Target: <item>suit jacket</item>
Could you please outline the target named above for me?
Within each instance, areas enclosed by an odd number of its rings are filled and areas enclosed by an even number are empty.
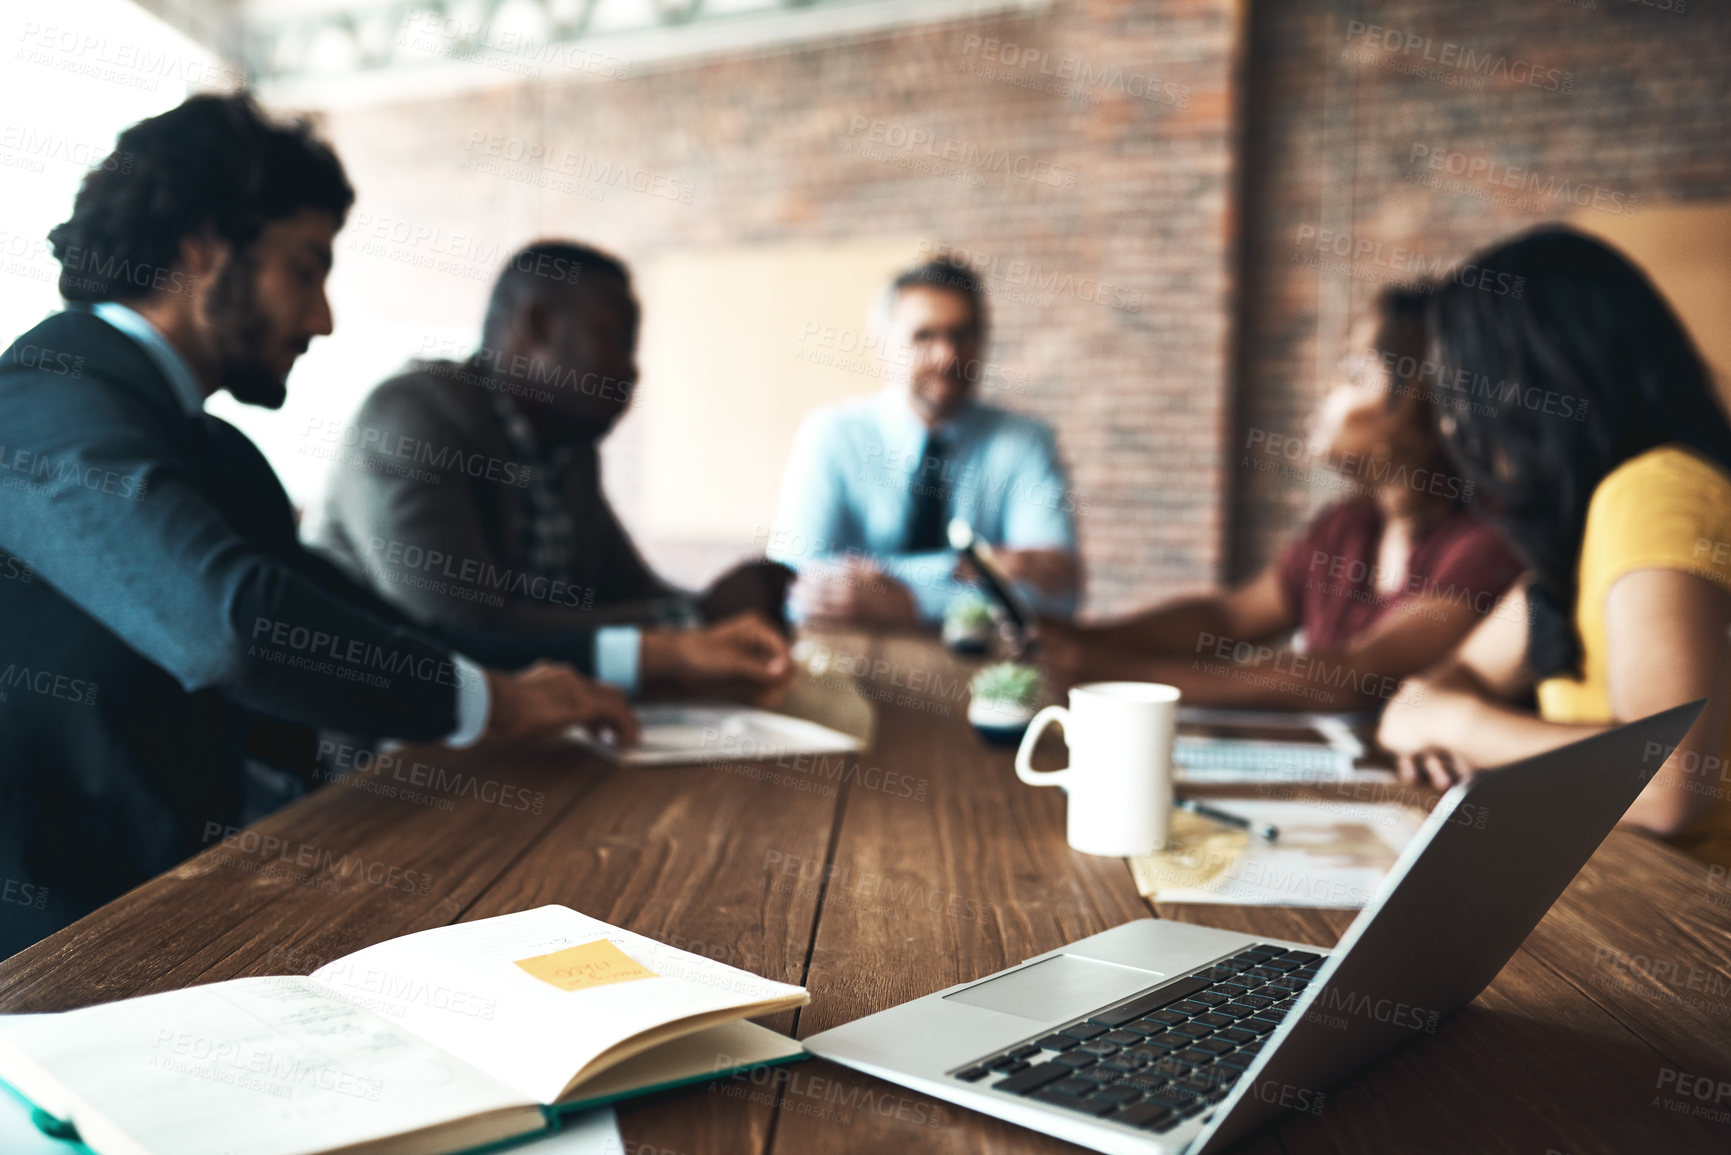
[[[419,363],[376,388],[350,423],[327,422],[319,433],[324,455],[333,461],[327,495],[310,539],[356,576],[419,622],[459,624],[481,630],[544,631],[549,635],[611,623],[652,622],[681,596],[650,570],[614,513],[600,486],[598,452],[593,444],[572,446],[573,457],[560,482],[561,506],[572,517],[572,565],[563,582],[536,581],[525,574],[523,511],[528,472],[537,466],[513,456],[482,375],[473,363]]]
[[[452,645],[486,664],[521,665],[532,656],[523,637],[435,638],[298,544],[290,502],[256,446],[225,421],[183,411],[161,372],[134,340],[85,310],[72,309],[45,320],[0,355],[0,958],[198,851],[239,816],[247,740],[274,729],[276,749],[309,753],[308,727],[411,739],[439,739],[455,728],[457,692]]]

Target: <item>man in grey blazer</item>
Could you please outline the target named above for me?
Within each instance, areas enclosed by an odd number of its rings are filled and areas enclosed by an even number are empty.
[[[777,630],[790,571],[768,562],[738,566],[699,597],[674,589],[648,567],[615,514],[601,486],[599,444],[626,410],[637,380],[635,353],[640,310],[622,262],[588,245],[543,240],[513,255],[498,278],[483,325],[481,348],[464,361],[421,361],[377,387],[352,419],[315,422],[308,435],[328,443],[333,464],[325,502],[310,531],[311,542],[417,621],[523,633],[595,628],[597,670],[605,680],[628,687],[708,694],[732,688],[773,693],[781,682],[763,676],[767,664],[787,669],[783,639]]]

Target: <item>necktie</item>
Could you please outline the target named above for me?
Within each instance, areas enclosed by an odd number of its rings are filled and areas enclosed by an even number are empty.
[[[950,447],[946,439],[937,434],[928,434],[919,470],[911,477],[912,501],[905,548],[906,552],[922,552],[941,549],[947,545],[946,529],[950,500],[950,486],[945,474],[945,455]]]

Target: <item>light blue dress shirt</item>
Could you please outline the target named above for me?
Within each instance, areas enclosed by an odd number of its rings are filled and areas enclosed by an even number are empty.
[[[798,432],[784,477],[776,522],[767,555],[798,570],[806,562],[867,558],[910,589],[924,621],[939,621],[952,600],[973,585],[952,577],[958,554],[948,549],[906,553],[903,547],[914,510],[914,487],[936,479],[922,477],[922,461],[929,431],[946,437],[942,479],[950,489],[945,522],[960,516],[986,541],[998,547],[1076,549],[1074,518],[1077,506],[1058,458],[1053,430],[1036,419],[973,401],[933,432],[911,409],[901,386],[867,397],[850,398],[812,413]],[[1022,595],[1042,612],[1065,615],[1075,612],[1076,593],[1054,598],[1023,586]]]
[[[134,339],[166,378],[182,408],[190,416],[202,415],[205,397],[198,380],[177,349],[146,318],[124,305],[116,302],[101,302],[92,306],[91,311],[98,317]],[[481,667],[466,656],[452,653],[457,682],[456,727],[443,741],[456,748],[472,745],[482,736],[490,710],[490,693]]]

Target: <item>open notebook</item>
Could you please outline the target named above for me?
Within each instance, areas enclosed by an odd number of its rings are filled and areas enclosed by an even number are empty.
[[[681,765],[722,761],[773,759],[794,755],[856,752],[864,747],[861,739],[809,720],[735,704],[681,703],[655,703],[637,707],[641,728],[641,741],[627,751],[597,740],[583,727],[574,727],[569,736],[613,761],[629,765]]]
[[[367,947],[307,975],[232,980],[54,1014],[0,1016],[0,1078],[100,1155],[434,1155],[471,1150],[554,1129],[564,1112],[804,1056],[799,1043],[742,1020],[800,1006],[810,998],[803,988],[775,982],[617,928],[559,905],[429,930]]]

